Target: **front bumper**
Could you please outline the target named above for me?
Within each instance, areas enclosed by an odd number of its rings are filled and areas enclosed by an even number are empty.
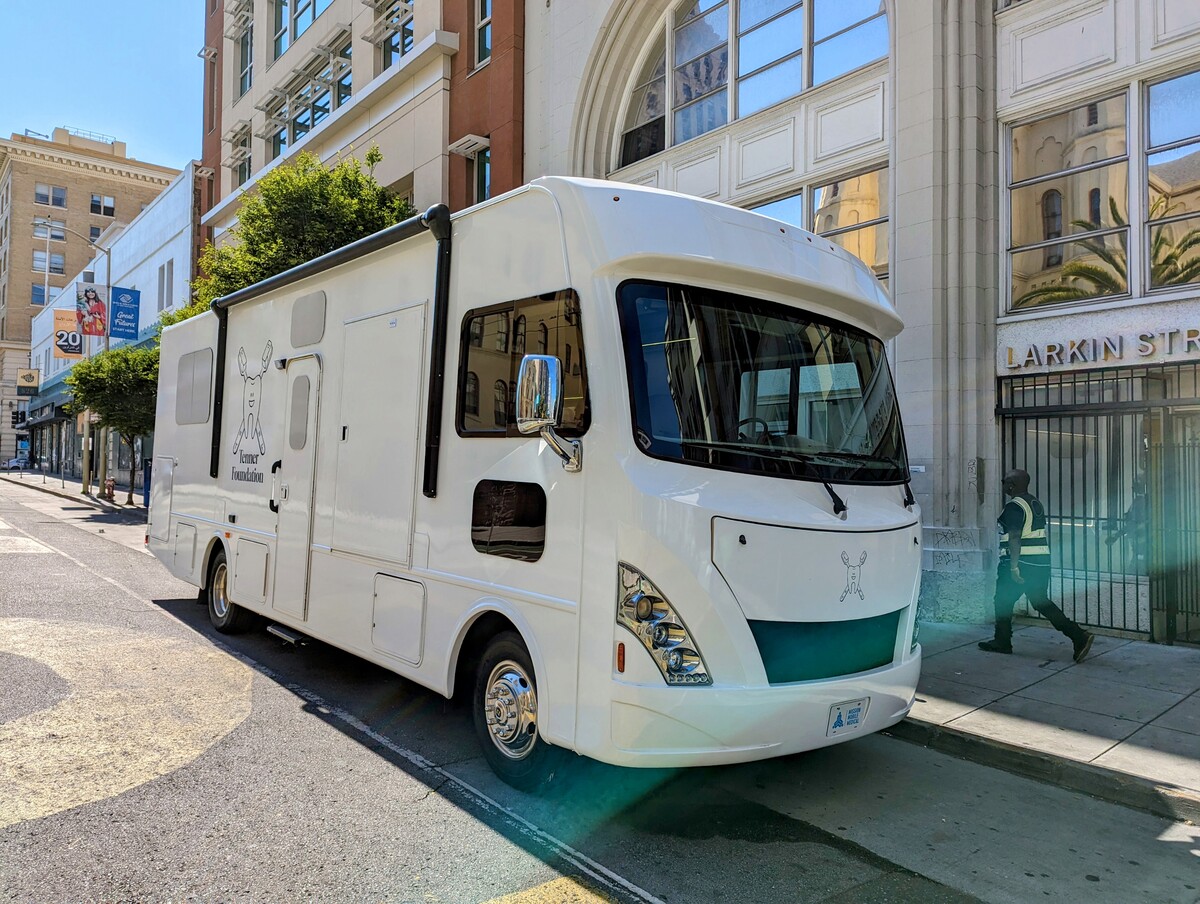
[[[678,767],[730,764],[782,756],[835,744],[887,728],[905,718],[913,703],[922,660],[919,646],[914,655],[901,663],[839,680],[806,682],[784,686],[753,688],[689,687],[651,687],[614,682],[610,707],[611,731],[606,745],[578,752],[611,764],[636,767]],[[830,706],[859,698],[870,698],[862,726],[853,731],[827,736]]]

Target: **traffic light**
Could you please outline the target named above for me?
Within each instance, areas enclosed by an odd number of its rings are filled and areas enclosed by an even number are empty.
[[[11,427],[16,428],[20,425],[20,420],[21,412],[15,410],[11,412]]]

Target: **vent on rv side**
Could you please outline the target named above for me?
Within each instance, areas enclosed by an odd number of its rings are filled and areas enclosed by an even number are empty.
[[[324,291],[318,291],[299,297],[292,307],[291,332],[291,344],[294,349],[320,342],[324,334],[326,307],[326,297]]]

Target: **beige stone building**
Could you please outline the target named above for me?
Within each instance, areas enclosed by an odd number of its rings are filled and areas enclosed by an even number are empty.
[[[115,224],[127,224],[170,183],[180,171],[128,158],[125,143],[103,136],[57,127],[50,138],[27,134],[0,141],[0,411],[0,461],[14,457],[27,439],[24,429],[15,428],[9,411],[24,412],[27,400],[16,395],[15,375],[17,368],[29,368],[30,321],[57,293],[70,275],[79,272],[96,254],[89,242],[104,244],[104,234]]]

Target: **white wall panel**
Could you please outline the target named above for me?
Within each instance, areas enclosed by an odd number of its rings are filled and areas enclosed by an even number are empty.
[[[1114,0],[1104,0],[1071,8],[1053,7],[1051,11],[1056,13],[1013,31],[1011,44],[1012,76],[1011,86],[1013,94],[1071,75],[1088,71],[1117,61],[1116,17]]]
[[[885,132],[883,84],[874,84],[867,91],[812,109],[813,157],[813,161],[823,161],[831,157],[883,140]]]
[[[671,168],[671,188],[676,191],[704,198],[718,198],[722,196],[722,146],[718,145],[707,150],[703,154],[680,162]]]
[[[753,133],[743,138],[734,138],[734,150],[737,162],[737,171],[734,186],[739,189],[769,178],[794,171],[797,165],[796,148],[796,131],[794,118],[789,118],[781,123],[774,123],[769,127]]]
[[[1195,0],[1153,0],[1148,4],[1141,4],[1142,13],[1152,12],[1152,21],[1148,30],[1152,38],[1151,47],[1156,48],[1186,37],[1200,35],[1200,3]]]

